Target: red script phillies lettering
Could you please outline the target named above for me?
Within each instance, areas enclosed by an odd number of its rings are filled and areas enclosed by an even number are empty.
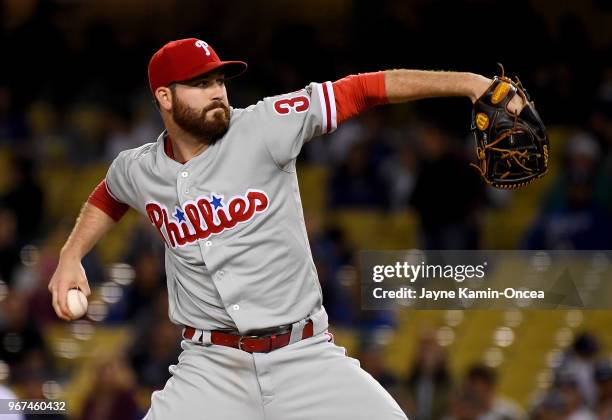
[[[225,230],[234,228],[237,224],[247,222],[257,213],[265,212],[269,205],[269,199],[264,191],[249,189],[245,196],[236,196],[232,198],[225,204],[214,194],[209,197],[205,196],[199,197],[195,200],[186,201],[181,208],[177,208],[172,218],[165,206],[153,201],[146,204],[146,211],[152,223],[158,231],[168,247],[179,247],[195,241],[208,238],[210,235],[217,234]]]

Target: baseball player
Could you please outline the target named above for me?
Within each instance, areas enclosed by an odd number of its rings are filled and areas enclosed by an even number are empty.
[[[315,137],[334,131],[338,125],[371,106],[437,96],[469,96],[474,102],[492,81],[471,73],[396,70],[347,76],[335,82],[313,83],[298,91],[264,99],[244,109],[230,107],[224,81],[245,71],[247,64],[240,61],[221,61],[209,43],[191,38],[169,42],[153,55],[148,66],[149,85],[166,128],[155,141],[120,153],[111,164],[105,179],[98,185],[84,205],[73,230],[61,252],[59,264],[49,284],[56,313],[63,320],[71,319],[66,303],[67,290],[78,287],[88,295],[90,291],[81,260],[101,237],[119,221],[130,206],[149,219],[164,244],[170,320],[184,327],[178,364],[170,366],[171,377],[162,390],[154,392],[146,419],[270,420],[325,419],[407,419],[404,413],[384,388],[333,342],[308,241],[296,173],[296,158],[304,143]]]

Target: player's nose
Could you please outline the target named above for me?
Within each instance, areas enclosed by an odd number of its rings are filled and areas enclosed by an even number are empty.
[[[211,101],[219,101],[223,102],[223,100],[225,97],[225,91],[226,93],[224,86],[221,86],[217,85],[212,92]]]

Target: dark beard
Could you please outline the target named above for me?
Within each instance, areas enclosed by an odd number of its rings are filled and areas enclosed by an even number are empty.
[[[175,94],[172,98],[173,115],[172,115],[175,122],[181,129],[197,138],[203,143],[212,145],[226,133],[229,127],[230,112],[228,107],[222,102],[218,101],[214,101],[202,109],[200,113],[185,105],[179,101]],[[219,115],[216,111],[209,122],[206,119],[206,112],[220,107],[223,111],[223,115]]]

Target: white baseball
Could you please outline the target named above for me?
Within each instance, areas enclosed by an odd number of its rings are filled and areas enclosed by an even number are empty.
[[[87,311],[88,306],[88,302],[86,297],[84,293],[77,289],[69,289],[67,296],[67,305],[69,310],[72,315],[72,319],[77,319],[82,317]]]

